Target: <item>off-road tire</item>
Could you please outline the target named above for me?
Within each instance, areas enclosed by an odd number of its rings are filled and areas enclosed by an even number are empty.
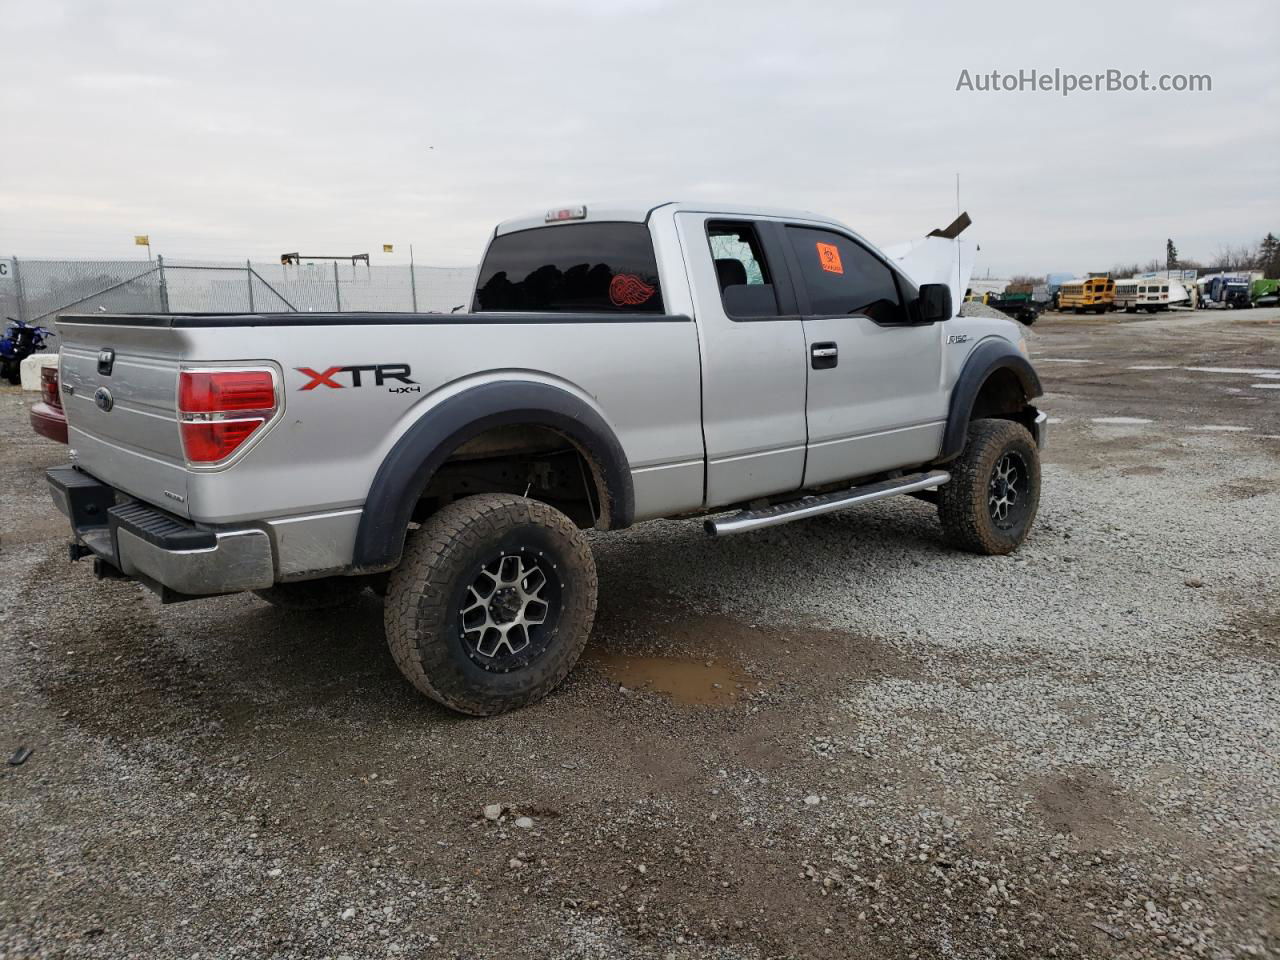
[[[416,689],[455,711],[486,717],[522,707],[543,698],[564,680],[584,648],[596,614],[597,576],[593,555],[583,533],[561,512],[540,502],[508,494],[485,494],[460,499],[439,510],[408,536],[400,565],[390,575],[383,617],[390,651],[401,671]],[[465,633],[462,607],[478,573],[494,558],[517,555],[550,565],[560,600],[551,626],[538,638],[542,651],[530,662],[502,673],[486,667]]]
[[[304,581],[281,583],[268,588],[252,591],[261,599],[279,608],[292,611],[315,611],[333,609],[354,603],[368,584],[359,578],[337,576]]]
[[[957,548],[984,555],[1003,555],[1015,551],[1026,538],[1035,521],[1040,495],[1041,472],[1038,450],[1030,432],[1022,425],[1012,421],[996,419],[979,419],[970,424],[965,447],[960,457],[950,465],[951,480],[939,489],[938,507],[940,519],[947,539]],[[1028,483],[1025,511],[1010,529],[1002,529],[993,517],[989,500],[996,468],[1006,453],[1014,455],[1025,465]]]

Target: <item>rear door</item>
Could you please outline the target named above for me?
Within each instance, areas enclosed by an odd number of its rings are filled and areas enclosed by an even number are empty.
[[[137,325],[96,322],[91,318],[66,317],[57,322],[60,339],[60,386],[68,427],[68,442],[74,462],[98,479],[179,515],[188,516],[187,475],[176,414],[181,342],[177,332],[167,326],[147,325],[148,318],[139,317]]]
[[[797,285],[809,371],[807,395],[807,455],[803,485],[811,487],[929,461],[940,451],[948,400],[942,384],[942,332],[939,324],[912,324],[908,306],[918,293],[909,281],[857,240],[836,230],[789,224],[784,231]]]
[[[675,216],[693,293],[702,361],[703,425],[707,460],[706,505],[719,506],[800,488],[803,479],[806,431],[804,411],[806,380],[804,337],[785,260],[772,235],[773,223],[684,211]]]

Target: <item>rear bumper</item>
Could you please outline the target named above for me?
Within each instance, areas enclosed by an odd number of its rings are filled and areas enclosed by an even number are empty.
[[[62,410],[44,402],[38,402],[32,406],[30,413],[30,421],[33,429],[36,433],[63,444],[68,443],[67,426],[67,420]]]
[[[257,528],[206,529],[126,496],[73,466],[50,468],[47,478],[54,503],[70,520],[73,557],[95,556],[95,568],[101,575],[139,580],[156,591],[165,601],[270,587],[274,579],[272,545],[267,533]]]

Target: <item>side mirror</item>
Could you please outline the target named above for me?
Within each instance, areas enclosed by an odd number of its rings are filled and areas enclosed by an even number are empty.
[[[932,283],[922,285],[919,290],[917,317],[917,323],[933,323],[950,319],[953,314],[953,306],[950,286],[946,284]]]

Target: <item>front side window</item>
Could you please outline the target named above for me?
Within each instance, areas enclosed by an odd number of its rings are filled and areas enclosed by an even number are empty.
[[[809,298],[811,314],[821,316],[864,315],[880,324],[906,324],[908,319],[892,269],[850,238],[828,231],[802,227],[787,227],[787,233],[796,255]]]
[[[650,230],[644,223],[602,222],[559,225],[525,230],[499,236],[492,241],[478,275],[474,311],[590,313],[663,313],[664,307]]]
[[[730,318],[743,319],[779,316],[779,310],[773,278],[754,227],[749,223],[733,221],[710,221],[707,225],[708,239],[725,312]]]

